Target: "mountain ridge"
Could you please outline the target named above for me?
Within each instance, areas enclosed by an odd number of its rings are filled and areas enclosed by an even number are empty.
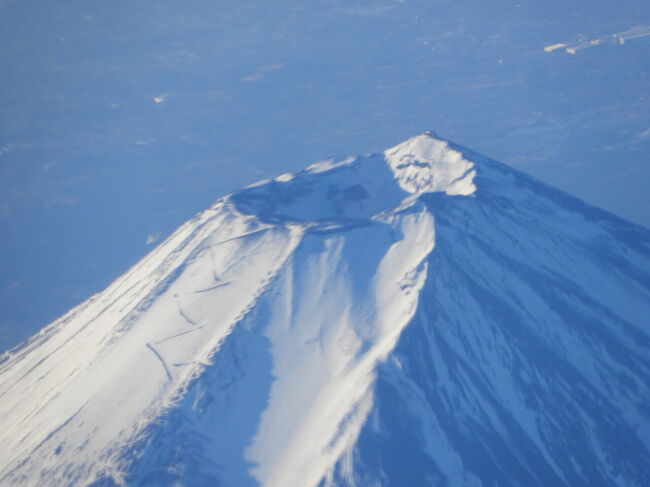
[[[258,183],[226,196],[188,222],[110,286],[0,359],[0,419],[5,426],[0,457],[0,479],[8,485],[214,485],[446,485],[641,485],[650,480],[643,467],[650,458],[650,412],[644,407],[650,388],[649,335],[645,316],[650,316],[650,231],[588,206],[532,178],[429,134],[420,135],[377,155],[320,162],[301,172]],[[562,434],[561,423],[578,441]]]

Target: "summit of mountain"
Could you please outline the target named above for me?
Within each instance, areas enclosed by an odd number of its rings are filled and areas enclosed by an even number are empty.
[[[75,308],[0,359],[0,481],[1,485],[265,486],[272,487],[450,485],[529,485],[533,486],[648,485],[650,457],[650,231],[617,218],[519,172],[427,132],[375,155],[324,160],[302,171],[259,182],[224,197],[185,224],[105,290]]]

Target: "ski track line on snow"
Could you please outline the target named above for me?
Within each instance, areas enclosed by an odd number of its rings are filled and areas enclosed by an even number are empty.
[[[174,294],[174,299],[176,303],[178,311],[181,317],[188,323],[194,327],[198,327],[202,325],[200,325],[189,317],[182,309],[180,303],[178,299],[178,295]]]
[[[214,243],[210,245],[211,248],[231,241],[250,236],[260,233],[269,231],[273,228],[271,227],[267,227],[250,232],[238,235],[218,242]]]
[[[148,348],[154,353],[161,363],[170,382],[173,380],[171,373],[164,359],[160,353],[149,343],[146,343],[146,347]]]
[[[201,325],[197,327],[192,329],[181,332],[166,338],[165,338],[153,343],[156,345],[173,339],[198,330],[204,327]]]
[[[214,286],[203,289],[197,290],[193,292],[195,293],[202,293],[217,289],[222,287],[227,286],[232,283],[229,281],[222,283]]]

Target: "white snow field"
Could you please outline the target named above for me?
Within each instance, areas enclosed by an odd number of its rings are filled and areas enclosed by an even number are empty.
[[[264,486],[273,487],[481,485],[571,486],[594,485],[648,486],[650,478],[650,232],[583,203],[503,165],[425,133],[377,155],[328,160],[230,194],[188,222],[109,287],[0,358],[0,486]]]

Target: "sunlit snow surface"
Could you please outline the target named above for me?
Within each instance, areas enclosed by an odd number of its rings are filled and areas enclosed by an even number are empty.
[[[320,162],[303,171],[251,186],[223,198],[182,227],[110,287],[65,315],[20,347],[2,356],[0,367],[0,485],[272,486],[276,487],[474,485],[650,485],[650,233],[488,159],[424,133],[378,155]]]

